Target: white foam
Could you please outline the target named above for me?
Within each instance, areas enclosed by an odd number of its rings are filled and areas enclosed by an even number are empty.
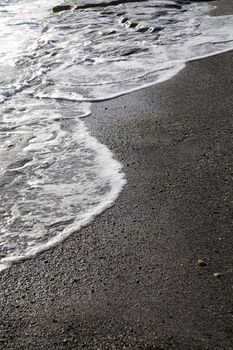
[[[25,50],[29,50],[30,46],[34,44],[40,30],[40,26],[43,20],[51,10],[51,6],[55,5],[57,1],[33,0],[9,1],[5,0],[1,0],[1,6],[0,11],[1,17],[0,30],[1,28],[0,43],[1,50],[0,53],[0,61],[1,65],[6,64],[13,66],[16,60],[18,60],[21,55],[25,55]]]
[[[166,9],[165,14],[160,15],[161,8],[158,4],[170,4],[174,2],[152,0],[144,3],[130,3],[108,8],[106,9],[114,14],[106,16],[104,10],[91,10],[84,12],[76,11],[58,13],[47,26],[47,30],[40,39],[44,42],[56,42],[56,46],[45,46],[49,56],[44,55],[44,47],[38,49],[38,54],[46,65],[51,64],[51,54],[56,52],[56,63],[44,78],[44,85],[36,92],[37,96],[50,98],[65,99],[75,101],[101,101],[134,91],[168,79],[175,75],[184,67],[186,62],[232,50],[233,46],[233,27],[232,16],[211,17],[206,14],[215,7],[205,3],[186,5],[182,7],[182,11],[178,9]],[[135,23],[140,23],[146,28],[159,27],[163,29],[157,33],[139,33],[132,29],[119,24],[117,14],[124,12],[124,18],[128,18]],[[66,35],[64,36],[64,24],[66,24]]]
[[[49,2],[42,0],[0,1],[4,6],[3,20],[0,24],[0,102],[5,101],[0,113],[0,186],[1,190],[0,207],[0,271],[8,267],[13,263],[32,256],[41,251],[53,246],[88,223],[112,204],[119,195],[126,181],[121,166],[114,158],[110,151],[89,134],[82,119],[90,114],[90,102],[101,101],[112,98],[170,79],[185,67],[186,62],[228,51],[233,48],[233,27],[232,16],[210,17],[206,13],[214,7],[207,4],[184,5],[182,9],[166,8],[166,4],[175,4],[175,1],[159,1],[153,0],[141,3],[131,3],[107,8],[108,13],[103,9],[92,9],[85,11],[68,11],[54,15],[48,10],[57,3],[53,0]],[[159,33],[151,30],[141,33],[130,27],[130,21],[139,23],[135,29],[162,27]],[[127,24],[118,18],[122,13],[128,20]],[[160,8],[165,5],[162,14]],[[6,42],[10,37],[10,44]]]
[[[14,160],[8,155],[2,174],[2,180],[6,179],[5,184],[1,189],[0,212],[1,221],[0,226],[0,242],[1,249],[0,270],[8,267],[14,262],[33,256],[37,253],[53,246],[91,221],[97,215],[113,204],[121,191],[126,181],[121,170],[121,165],[114,159],[112,154],[108,149],[89,134],[82,120],[77,120],[68,115],[66,119],[64,111],[68,106],[64,104],[62,109],[53,102],[48,102],[47,106],[41,102],[26,112],[31,116],[33,123],[29,125],[23,123],[19,126],[20,115],[15,116],[13,123],[17,121],[18,129],[23,134],[27,135],[27,140],[16,153],[13,150]],[[40,116],[42,108],[48,112],[45,118]],[[7,156],[4,148],[0,158]],[[12,139],[11,135],[8,135],[7,142]],[[84,103],[84,109],[88,107]],[[52,118],[48,117],[50,112]],[[56,113],[53,108],[57,108]],[[62,110],[63,115],[59,115]],[[66,122],[69,117],[69,123]]]
[[[51,6],[57,4],[55,0],[48,1],[44,0],[24,0],[16,1],[0,0],[0,15],[1,19],[0,24],[0,104],[28,86],[29,81],[23,81],[21,75],[23,76],[23,66],[17,66],[17,62],[23,57],[28,56],[33,52],[33,46],[37,47],[37,39],[40,35],[43,19],[46,18],[51,11]],[[40,75],[39,69],[33,74]]]

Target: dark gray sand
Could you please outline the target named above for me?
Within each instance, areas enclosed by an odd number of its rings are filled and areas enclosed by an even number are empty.
[[[233,323],[232,285],[233,280],[232,247],[233,215],[233,83],[232,72],[233,52],[189,64],[187,68],[170,81],[108,102],[96,104],[93,108],[93,115],[87,120],[93,134],[113,151],[119,161],[123,164],[128,183],[116,204],[88,226],[55,248],[17,265],[0,275],[0,299],[1,303],[0,324],[0,349],[109,349],[156,350],[167,349],[197,350],[233,349],[232,327]]]

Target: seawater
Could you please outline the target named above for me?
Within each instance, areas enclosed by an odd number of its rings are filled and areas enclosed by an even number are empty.
[[[58,5],[57,1],[31,0],[0,0],[0,187],[1,191],[0,206],[0,270],[7,268],[13,263],[31,256],[58,243],[73,232],[77,231],[114,203],[126,182],[121,165],[114,157],[110,150],[91,136],[84,124],[84,120],[95,107],[95,102],[113,98],[171,78],[184,68],[186,62],[232,50],[233,46],[233,16],[210,17],[208,13],[214,8],[209,3],[183,0],[152,0],[112,4],[108,1],[79,1],[78,6],[86,5],[84,9],[75,9],[77,2],[64,2],[70,6],[70,10],[53,13],[53,9]]]

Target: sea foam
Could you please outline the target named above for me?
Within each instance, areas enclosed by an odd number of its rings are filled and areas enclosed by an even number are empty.
[[[233,31],[232,16],[211,17],[207,15],[214,7],[208,3],[201,3],[193,2],[176,8],[171,6],[182,2],[149,0],[145,2],[122,3],[121,5],[96,8],[89,7],[84,11],[66,11],[56,14],[47,25],[46,29],[40,39],[40,44],[37,51],[43,62],[48,67],[51,63],[51,55],[56,55],[52,69],[47,72],[44,82],[37,91],[37,96],[82,101],[99,101],[119,96],[166,80],[174,76],[185,66],[186,62],[210,56],[231,50],[233,46]]]
[[[0,46],[0,101],[2,105],[0,116],[0,158],[1,162],[0,173],[1,198],[0,203],[0,270],[7,268],[14,262],[33,256],[40,251],[53,246],[81,228],[114,203],[126,182],[121,165],[107,148],[90,135],[84,124],[84,118],[90,115],[91,103],[115,97],[170,79],[185,67],[186,62],[228,51],[233,48],[233,27],[232,16],[211,17],[207,14],[213,7],[206,3],[190,3],[182,4],[182,1],[151,1],[124,3],[114,6],[88,7],[84,10],[63,11],[53,14],[52,7],[57,5],[56,1],[30,0],[1,1]],[[88,5],[88,1],[80,1],[78,5]]]

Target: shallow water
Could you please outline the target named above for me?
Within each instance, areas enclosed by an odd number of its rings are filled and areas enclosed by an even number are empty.
[[[88,133],[83,118],[89,116],[94,102],[111,98],[169,79],[179,72],[188,61],[231,50],[233,46],[233,16],[210,17],[206,14],[213,8],[208,2],[155,0],[125,3],[109,6],[110,0],[100,7],[90,6],[90,1],[79,1],[79,6],[85,5],[85,9],[75,9],[75,2],[69,2],[71,10],[53,13],[52,9],[59,4],[55,1],[21,0],[0,0],[0,101],[1,105],[0,118],[0,186],[1,190],[0,209],[0,269],[4,269],[16,261],[26,258],[59,242],[88,223],[97,215],[114,203],[126,182],[121,165],[114,158],[112,153]],[[102,4],[99,0],[93,4]]]

